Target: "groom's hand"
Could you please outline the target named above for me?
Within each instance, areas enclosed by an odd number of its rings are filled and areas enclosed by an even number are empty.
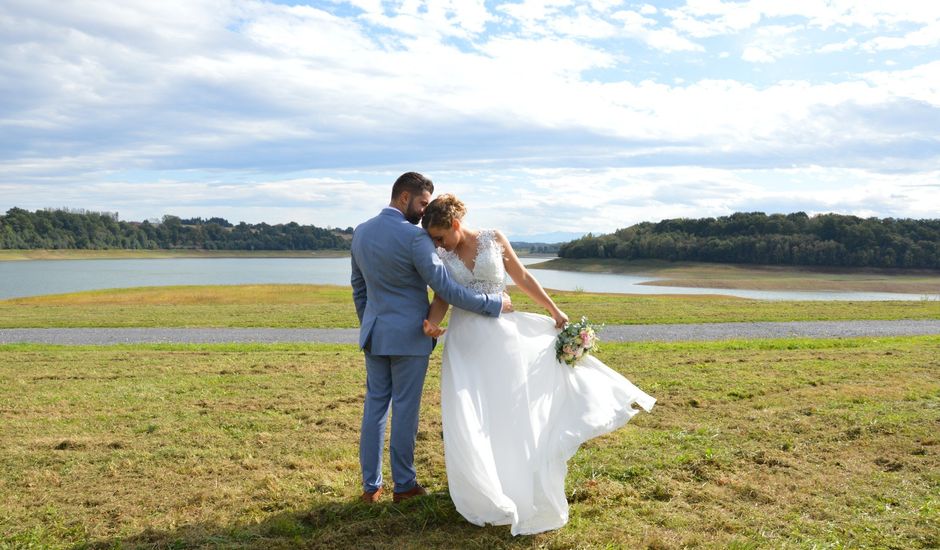
[[[510,297],[507,293],[503,292],[502,297],[502,313],[514,312],[514,308]]]
[[[434,338],[438,338],[443,335],[446,331],[446,329],[441,328],[437,325],[430,323],[426,318],[423,323],[423,331],[426,336]]]

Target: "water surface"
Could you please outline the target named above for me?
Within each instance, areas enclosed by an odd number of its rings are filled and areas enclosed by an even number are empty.
[[[147,286],[265,284],[325,284],[350,286],[350,259],[345,258],[181,258],[161,259],[0,261],[0,299],[101,289]],[[664,287],[641,285],[656,278],[633,275],[590,273],[537,269],[531,271],[545,288],[561,290],[582,290],[588,292],[644,294],[717,294],[759,299],[782,300],[847,300],[864,301],[887,300],[922,300],[923,295],[873,292],[813,292]],[[523,258],[523,263],[544,262],[543,258]]]

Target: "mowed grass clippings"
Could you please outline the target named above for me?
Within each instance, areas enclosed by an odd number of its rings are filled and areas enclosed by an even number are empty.
[[[358,430],[364,379],[361,356],[352,345],[166,345],[106,347],[3,346],[0,350],[0,513],[0,547],[182,548],[197,547],[256,548],[670,548],[693,547],[734,548],[928,548],[940,546],[940,337],[884,339],[800,340],[673,344],[604,344],[600,358],[660,400],[651,414],[639,414],[627,427],[586,443],[569,464],[567,487],[572,519],[564,529],[535,536],[512,538],[507,527],[470,526],[456,513],[447,494],[440,421],[439,354],[434,354],[424,397],[416,460],[420,480],[432,494],[398,506],[384,500],[373,508],[359,503]]]
[[[324,285],[223,285],[219,286],[176,286],[102,290],[14,299],[0,301],[0,328],[173,327],[349,328],[358,326],[350,287]],[[550,291],[551,296],[573,320],[586,315],[592,322],[611,324],[639,324],[835,320],[940,319],[940,300],[870,302],[770,301],[721,296],[668,295],[635,295]],[[544,313],[544,309],[513,287],[509,291],[517,310]]]
[[[3,495],[15,495],[0,511],[3,538],[14,543],[37,543],[40,547],[92,542],[136,545],[180,538],[205,542],[219,536],[234,543],[249,543],[257,537],[252,527],[282,509],[293,509],[319,495],[336,496],[336,489],[358,485],[357,433],[361,405],[362,357],[353,346],[295,346],[213,346],[75,347],[8,346],[0,354],[0,394]],[[234,528],[222,534],[214,532],[226,525]]]

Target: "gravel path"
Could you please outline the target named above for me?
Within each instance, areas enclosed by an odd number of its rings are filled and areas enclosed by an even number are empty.
[[[804,337],[809,338],[827,338],[940,334],[940,319],[934,320],[772,322],[659,325],[608,325],[601,333],[602,340],[625,342],[660,341],[664,342]],[[87,328],[51,329],[0,329],[0,344],[21,342],[72,345],[88,345],[146,343],[275,343],[282,342],[357,343],[359,329],[284,329],[262,328]]]

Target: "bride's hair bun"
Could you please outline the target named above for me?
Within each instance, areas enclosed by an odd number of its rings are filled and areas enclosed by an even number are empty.
[[[451,194],[442,194],[433,200],[426,208],[422,220],[422,227],[426,229],[430,227],[450,227],[454,219],[461,220],[465,215],[467,210],[463,202],[455,196]]]

